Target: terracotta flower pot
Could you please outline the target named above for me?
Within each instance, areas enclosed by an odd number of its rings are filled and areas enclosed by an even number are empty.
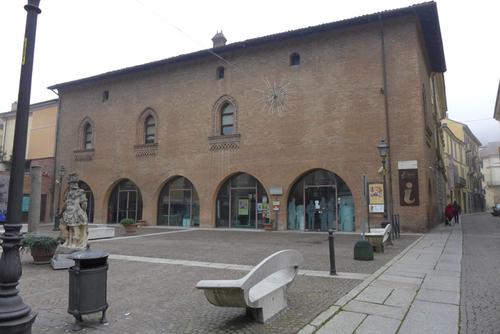
[[[137,224],[125,224],[127,225],[123,225],[125,229],[126,233],[136,233],[137,231]]]
[[[46,264],[50,263],[51,260],[54,255],[55,251],[55,249],[48,248],[44,247],[38,247],[36,246],[31,248],[30,252],[34,260],[34,264]]]

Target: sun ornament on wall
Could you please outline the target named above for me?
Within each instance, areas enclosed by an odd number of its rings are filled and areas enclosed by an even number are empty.
[[[257,90],[260,96],[259,101],[263,108],[265,112],[276,113],[281,113],[289,110],[290,106],[290,99],[293,95],[293,90],[289,81],[282,79],[279,83],[275,82],[270,82],[269,80],[265,79],[264,83],[265,87],[261,90]]]

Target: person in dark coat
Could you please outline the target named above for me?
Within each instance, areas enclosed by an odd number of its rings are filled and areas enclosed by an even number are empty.
[[[453,204],[454,210],[454,220],[455,224],[458,223],[459,223],[459,216],[461,212],[461,208],[455,200]]]
[[[455,214],[455,212],[453,204],[449,203],[446,207],[445,210],[445,214],[446,220],[445,224],[447,225],[451,225],[451,221],[453,218]]]

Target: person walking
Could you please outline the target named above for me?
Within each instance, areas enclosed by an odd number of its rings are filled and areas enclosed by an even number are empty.
[[[454,212],[454,222],[455,224],[459,223],[459,216],[461,213],[461,208],[459,204],[458,204],[455,200],[453,204]]]
[[[451,221],[453,218],[455,214],[455,210],[453,204],[449,203],[446,207],[445,210],[445,214],[446,220],[445,225],[451,225]]]

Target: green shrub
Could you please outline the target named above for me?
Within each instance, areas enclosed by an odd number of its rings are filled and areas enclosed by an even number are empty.
[[[32,234],[26,234],[21,242],[21,250],[26,251],[33,249],[31,248],[39,247],[43,248],[48,251],[55,250],[59,244],[59,240],[56,238],[48,236]]]
[[[126,219],[122,219],[120,222],[121,225],[131,225],[136,224],[136,221],[134,219],[128,218],[124,218]]]

